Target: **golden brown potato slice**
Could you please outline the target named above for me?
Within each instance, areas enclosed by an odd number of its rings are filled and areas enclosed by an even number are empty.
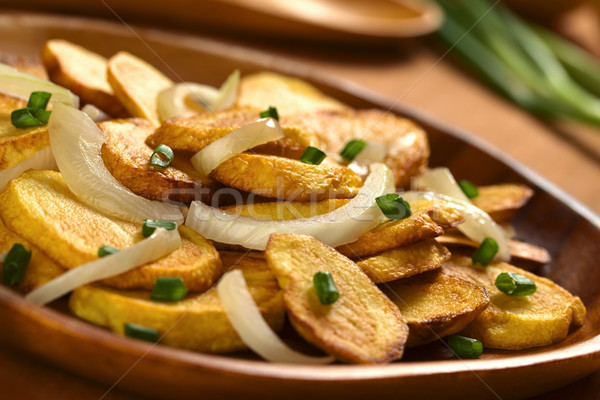
[[[339,153],[348,141],[356,138],[384,143],[388,151],[385,162],[392,171],[394,175],[397,187],[409,187],[411,177],[419,175],[426,168],[429,156],[429,146],[425,132],[412,121],[378,110],[351,110],[346,111],[322,111],[304,115],[300,115],[286,120],[286,126],[313,133],[317,136],[321,143],[320,148],[327,153]]]
[[[98,258],[97,254],[98,248],[104,245],[124,249],[143,239],[140,226],[108,217],[101,213],[89,208],[74,197],[58,172],[30,170],[8,184],[4,192],[0,193],[0,202],[4,205],[0,210],[0,217],[8,229],[22,237],[62,267],[70,269]],[[212,244],[186,226],[179,227],[182,238],[182,247],[158,261],[146,264],[117,277],[110,278],[106,282],[112,286],[123,288],[152,288],[157,277],[181,277],[190,291],[204,291],[222,274],[221,263],[218,253]]]
[[[455,227],[464,221],[464,219],[460,213],[454,208],[443,201],[436,200],[431,202],[429,199],[419,199],[419,201],[414,203],[410,203],[410,206],[413,213],[425,212],[430,216],[433,221],[439,225],[445,230]]]
[[[51,80],[56,83],[70,90],[80,98],[82,102],[91,104],[111,115],[117,117],[124,117],[128,115],[120,101],[116,98],[112,89],[107,80],[107,60],[99,55],[73,43],[64,40],[54,39],[46,42],[41,51],[41,59]]]
[[[360,236],[356,241],[336,248],[340,253],[350,258],[355,259],[372,255],[442,235],[444,232],[443,228],[432,220],[428,213],[424,212],[419,212],[401,220],[393,220],[382,223],[373,229]]]
[[[409,336],[407,342],[407,347],[413,347],[434,341],[442,337],[460,332],[463,328],[481,314],[489,303],[489,298],[485,289],[481,286],[470,281],[446,274],[443,267],[439,270],[430,272],[382,285],[382,290],[398,307],[407,321],[409,328]]]
[[[133,192],[149,199],[163,201],[167,199],[185,203],[195,200],[209,201],[211,194],[215,189],[215,185],[207,179],[198,174],[189,161],[189,157],[177,155],[173,164],[166,168],[150,166],[150,160],[153,150],[145,144],[145,140],[154,130],[154,126],[148,120],[137,118],[102,122],[98,125],[105,135],[106,140],[102,147],[101,154],[106,167],[116,179]],[[188,163],[188,167],[183,170],[176,167]]]
[[[526,204],[533,194],[533,190],[525,185],[519,184],[501,184],[497,185],[482,186],[478,187],[479,195],[471,200],[473,204],[484,211],[489,214],[492,219],[497,222],[504,222],[513,218],[517,211]]]
[[[347,167],[326,167],[318,165],[310,165],[294,160],[281,157],[243,153],[231,158],[221,164],[212,172],[211,176],[218,181],[228,186],[269,198],[277,198],[292,201],[319,201],[332,198],[345,198],[355,196],[362,185],[361,177]]]
[[[157,108],[157,97],[160,91],[173,85],[173,82],[159,71],[149,64],[135,56],[126,52],[119,52],[108,60],[107,69],[107,79],[117,98],[129,113],[133,117],[145,118],[157,126],[160,124]]]
[[[0,170],[8,168],[19,163],[32,156],[37,152],[49,146],[49,139],[47,126],[24,128],[17,128],[13,126],[10,117],[12,111],[18,109],[23,108],[27,105],[27,101],[6,94],[0,93]]]
[[[356,262],[357,264],[374,283],[388,282],[418,274],[441,267],[443,263],[449,259],[451,254],[445,247],[441,245],[434,239],[427,239],[413,244],[400,247],[377,254]]]
[[[189,294],[179,302],[162,302],[150,300],[150,293],[145,291],[127,291],[111,289],[98,285],[87,285],[76,289],[71,296],[69,304],[72,311],[79,317],[99,325],[107,327],[123,335],[125,323],[134,323],[158,330],[160,335],[166,335],[161,339],[162,344],[204,352],[223,353],[247,349],[231,325],[214,288],[200,294]],[[250,257],[242,257],[239,262],[236,257],[232,256],[237,262],[235,267],[242,270],[251,294],[268,324],[277,332],[283,326],[285,315],[281,292],[273,275],[267,267],[265,261]],[[224,257],[226,268],[229,261]]]
[[[490,305],[462,331],[466,335],[480,340],[484,347],[513,350],[518,350],[551,344],[562,340],[567,336],[570,327],[582,326],[586,312],[585,308],[580,299],[549,280],[508,264],[500,262],[491,264],[484,268],[473,266],[470,258],[462,256],[455,256],[443,266],[451,274],[484,286],[490,297]],[[496,277],[503,272],[515,272],[527,277],[536,283],[537,291],[531,296],[509,296],[499,291],[494,284]]]
[[[274,234],[270,237],[265,254],[269,266],[273,271],[283,291],[284,304],[292,325],[306,340],[342,361],[358,363],[384,363],[401,358],[408,332],[405,321],[398,309],[371,281],[354,263],[331,248],[311,236]],[[340,295],[337,301],[330,305],[321,305],[313,285],[313,276],[320,271],[331,273]]]
[[[159,144],[163,143],[175,150],[186,151],[196,153],[214,141],[245,125],[252,123],[260,119],[260,110],[244,108],[234,108],[218,112],[207,112],[189,117],[177,117],[164,122],[147,140],[148,145],[155,147]],[[285,138],[253,148],[254,152],[298,158],[308,145],[318,147],[318,140],[315,134],[291,127],[287,127],[282,119],[281,124]]]
[[[0,63],[8,65],[22,72],[28,73],[43,79],[47,80],[48,76],[44,67],[37,59],[11,54],[0,54]]]
[[[348,203],[349,199],[329,199],[316,202],[296,202],[298,201],[288,202],[284,201],[247,204],[221,207],[222,210],[243,216],[251,217],[256,219],[275,220],[287,220],[311,217],[328,213]]]
[[[239,96],[237,102],[238,107],[248,107],[263,110],[270,106],[276,107],[280,116],[290,116],[301,113],[312,113],[318,110],[343,110],[348,107],[338,101],[325,95],[313,86],[301,80],[270,72],[262,72],[245,76],[241,79]]]

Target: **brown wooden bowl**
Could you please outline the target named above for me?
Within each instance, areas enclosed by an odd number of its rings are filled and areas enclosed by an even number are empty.
[[[314,75],[299,65],[244,49],[188,36],[149,29],[130,28],[102,21],[68,17],[3,13],[0,17],[0,52],[26,56],[37,55],[44,41],[50,38],[65,38],[108,56],[120,50],[127,50],[147,60],[177,80],[197,81],[218,86],[235,67],[245,73],[270,69],[306,79],[331,95],[357,108],[378,107],[415,119],[428,130],[432,149],[431,165],[447,165],[458,178],[481,184],[512,181],[526,183],[537,193],[514,221],[520,237],[548,249],[554,261],[539,271],[582,298],[589,311],[584,326],[556,345],[520,352],[488,351],[478,360],[454,360],[440,342],[408,351],[404,360],[386,366],[333,365],[317,367],[273,364],[257,360],[246,354],[215,356],[161,346],[124,338],[80,320],[68,313],[63,302],[56,302],[53,308],[34,306],[8,288],[0,287],[0,342],[75,373],[103,383],[155,398],[261,398],[362,399],[368,396],[460,399],[471,398],[522,398],[554,389],[576,380],[600,368],[600,309],[598,285],[600,281],[600,219],[576,201],[536,174],[478,139],[408,107],[357,88],[346,82]]]

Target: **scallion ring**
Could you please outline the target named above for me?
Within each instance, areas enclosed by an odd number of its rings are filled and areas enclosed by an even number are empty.
[[[155,284],[152,289],[150,297],[152,300],[167,301],[180,301],[187,293],[187,289],[182,278],[174,277],[160,277],[156,279]]]
[[[171,165],[174,159],[174,153],[172,149],[168,146],[163,144],[159,144],[155,149],[151,156],[150,161],[150,165],[165,168]]]
[[[13,125],[18,128],[22,128],[47,125],[51,111],[44,110],[46,107],[52,94],[47,92],[39,91],[35,91],[30,94],[27,106],[24,108],[15,110],[11,112],[11,121]]]
[[[124,332],[126,336],[143,340],[154,343],[158,342],[159,338],[159,334],[157,330],[140,325],[131,323],[124,323]]]
[[[351,161],[366,147],[367,143],[365,140],[359,139],[353,139],[348,142],[340,153],[341,157],[349,161]]]
[[[479,194],[479,192],[477,186],[470,182],[466,180],[461,180],[458,184],[460,188],[466,196],[470,199],[476,198]]]
[[[379,207],[384,214],[388,219],[395,220],[403,219],[408,217],[412,214],[409,203],[404,200],[400,195],[394,193],[390,193],[376,198],[376,202]]]
[[[142,226],[142,235],[145,237],[150,237],[154,232],[158,228],[163,228],[167,230],[173,230],[177,228],[177,223],[172,221],[163,221],[157,220],[145,219]]]
[[[319,271],[313,277],[313,285],[321,304],[326,305],[332,304],[338,300],[339,296],[339,292],[332,277],[331,273]]]
[[[18,109],[11,112],[11,121],[13,125],[18,128],[24,128],[38,126],[42,126],[46,124],[41,121],[32,114],[31,110],[27,108],[22,109]]]
[[[21,243],[15,243],[8,252],[2,266],[2,279],[5,284],[13,286],[19,283],[21,280],[31,259],[31,251],[28,251]]]
[[[537,289],[536,283],[527,277],[517,273],[511,272],[503,272],[495,279],[495,285],[499,290],[508,295],[515,296],[526,296],[534,294]]]
[[[499,249],[498,244],[496,240],[490,237],[486,237],[475,251],[472,256],[472,260],[473,264],[479,264],[485,266],[489,264],[497,253]]]
[[[31,110],[45,110],[52,95],[51,93],[42,91],[33,91],[30,95],[27,106],[26,107]]]
[[[109,246],[104,245],[100,247],[99,248],[97,252],[98,257],[104,257],[115,253],[120,251],[119,249]]]
[[[318,165],[326,158],[326,154],[321,150],[315,147],[308,146],[300,158],[300,161],[306,164],[314,165]]]
[[[278,121],[279,121],[279,117],[278,112],[276,107],[270,106],[265,110],[259,113],[259,116],[262,118],[272,118]]]
[[[481,342],[475,339],[458,335],[452,335],[448,337],[448,344],[451,349],[458,357],[463,358],[467,358],[472,359],[479,358],[483,352],[483,346]]]

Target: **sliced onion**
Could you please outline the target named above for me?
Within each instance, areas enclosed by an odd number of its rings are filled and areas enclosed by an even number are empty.
[[[427,171],[418,177],[417,182],[417,186],[426,190],[442,194],[467,202],[471,202],[459,186],[449,169],[444,167],[432,169]]]
[[[106,168],[101,157],[101,147],[105,140],[105,136],[92,120],[84,113],[72,107],[57,103],[50,117],[48,126],[50,142],[58,167],[70,190],[82,201],[88,205],[114,217],[141,224],[144,219],[167,220],[183,223],[183,215],[177,206],[149,200],[135,194],[116,180]]]
[[[181,116],[186,116],[194,114],[194,111],[189,108],[185,102],[187,97],[207,110],[219,95],[219,90],[213,87],[196,83],[188,82],[183,82],[172,86],[160,92],[157,98],[157,105],[159,116],[163,122],[174,117]]]
[[[37,169],[41,170],[44,169],[51,170],[57,168],[55,160],[50,146],[49,146],[35,153],[30,157],[17,164],[14,165],[4,170],[0,171],[0,191],[3,190],[10,180],[20,176],[25,171],[31,169]]]
[[[106,121],[111,119],[111,117],[107,114],[93,105],[91,104],[87,104],[80,110],[89,116],[94,122],[101,122]]]
[[[238,129],[211,143],[193,156],[191,160],[192,164],[202,175],[207,176],[220,164],[234,156],[247,150],[262,144],[285,137],[278,122],[272,118],[264,118],[255,122],[245,125]]]
[[[157,260],[171,253],[181,246],[181,239],[177,229],[168,231],[159,227],[150,237],[128,248],[77,267],[70,270],[30,292],[24,298],[39,305],[44,305],[63,296],[78,287],[87,284],[121,274],[141,265]]]
[[[0,92],[1,92],[27,100],[32,92],[37,91],[44,91],[52,94],[50,101],[51,105],[57,102],[66,104],[78,108],[79,106],[79,98],[68,90],[51,82],[30,74],[25,73],[18,70],[5,64],[0,63]]]
[[[219,90],[219,94],[216,99],[210,103],[210,110],[217,111],[233,107],[236,101],[238,93],[240,81],[240,70],[235,70],[226,80],[220,88]]]
[[[310,235],[333,247],[354,241],[361,235],[378,225],[385,217],[377,205],[375,199],[379,196],[394,192],[394,178],[388,167],[383,164],[374,164],[370,166],[371,172],[356,197],[343,206],[329,213],[307,218],[282,221],[260,220],[231,213],[206,205],[199,201],[193,201],[186,220],[186,225],[193,229],[208,239],[223,243],[240,245],[251,249],[264,250],[270,235],[274,233],[293,233]]]
[[[362,177],[368,176],[369,165],[373,163],[383,163],[387,155],[387,149],[383,143],[371,141],[366,141],[366,145],[348,166],[351,169]]]
[[[457,226],[457,229],[470,239],[480,244],[487,236],[495,239],[499,246],[499,250],[496,257],[500,260],[505,261],[510,261],[510,253],[504,231],[491,218],[487,213],[476,207],[470,202],[457,199],[443,194],[431,192],[418,192],[410,191],[402,193],[402,197],[411,204],[418,204],[419,200],[431,201],[438,200],[442,201],[458,211],[464,219],[464,222]]]
[[[244,343],[253,351],[265,359],[272,362],[303,364],[327,364],[333,362],[334,358],[330,356],[322,357],[309,356],[295,351],[285,344],[270,327],[262,316],[248,289],[243,274],[240,270],[232,270],[222,277],[217,287],[218,294],[229,320]]]

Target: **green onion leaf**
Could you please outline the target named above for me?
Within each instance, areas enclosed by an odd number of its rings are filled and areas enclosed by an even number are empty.
[[[499,290],[508,295],[515,296],[526,296],[534,294],[537,289],[536,283],[530,279],[520,274],[512,272],[504,272],[499,274],[495,281],[495,285]]]
[[[477,186],[476,186],[472,183],[466,180],[461,180],[458,184],[461,189],[468,198],[471,199],[476,198],[479,194]]]
[[[261,118],[272,118],[278,121],[279,121],[279,117],[278,113],[277,108],[270,106],[269,105],[268,109],[263,111],[259,114]]]
[[[165,221],[145,219],[143,223],[142,230],[142,234],[144,237],[148,237],[152,235],[157,228],[163,228],[167,230],[173,230],[177,228],[177,223],[172,221]]]
[[[376,203],[387,218],[393,220],[398,220],[406,218],[412,215],[409,203],[404,200],[400,195],[393,193],[388,194],[380,196],[376,198]]]
[[[45,109],[52,94],[47,92],[39,91],[35,91],[30,94],[27,106],[25,108],[12,111],[11,116],[11,121],[14,126],[18,128],[22,128],[47,125],[51,111],[46,111]]]
[[[159,339],[159,334],[157,330],[140,325],[131,323],[124,323],[124,332],[126,336],[143,340],[156,343]]]
[[[164,168],[170,166],[174,159],[174,153],[172,149],[168,146],[163,144],[159,144],[155,149],[150,158],[150,163],[152,166],[156,166]]]
[[[328,272],[323,272],[321,271],[316,273],[313,277],[313,285],[321,304],[326,305],[332,304],[339,299],[339,292],[333,280],[332,275]]]
[[[116,248],[109,246],[104,245],[99,248],[97,253],[98,257],[103,257],[119,252],[120,250]]]
[[[465,358],[474,359],[480,357],[483,352],[483,346],[481,342],[475,339],[457,335],[452,335],[448,337],[448,344],[451,349],[457,356],[461,358]]]
[[[24,128],[37,126],[41,126],[46,125],[32,114],[30,109],[26,108],[22,109],[18,109],[11,112],[11,121],[13,125],[18,128]]]
[[[26,108],[32,110],[45,110],[50,99],[52,95],[51,93],[42,91],[33,91],[30,95]]]
[[[154,300],[167,301],[177,301],[182,299],[187,293],[187,289],[184,283],[182,278],[172,277],[158,277],[151,292],[150,298]]]
[[[361,139],[353,139],[348,142],[340,153],[341,157],[351,162],[366,146],[367,142]]]
[[[48,122],[52,111],[39,109],[40,110],[31,110],[32,115],[39,121],[43,124],[41,125],[46,125]]]
[[[19,243],[15,243],[7,254],[2,266],[2,279],[5,284],[13,286],[20,282],[31,259],[31,251],[27,251],[23,245]]]
[[[486,237],[475,251],[472,256],[472,264],[479,264],[485,266],[489,264],[497,253],[499,249],[498,244],[496,240],[490,237]]]
[[[315,165],[319,165],[326,157],[325,153],[316,147],[308,146],[300,158],[300,161],[306,164]]]

